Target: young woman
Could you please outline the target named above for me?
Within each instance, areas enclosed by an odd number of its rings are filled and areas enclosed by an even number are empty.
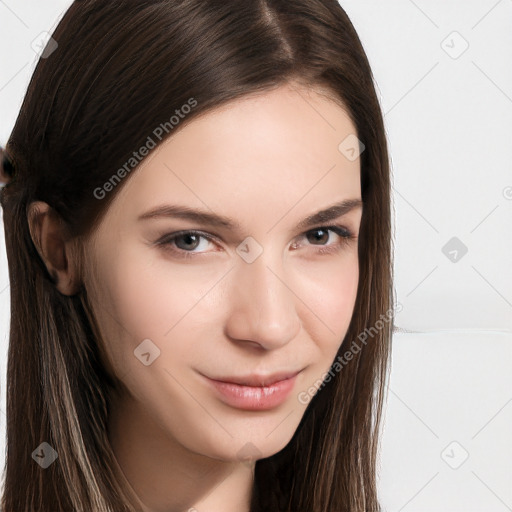
[[[392,245],[389,165],[383,121],[368,61],[352,24],[336,0],[108,0],[76,0],[64,15],[36,68],[18,118],[2,156],[5,185],[1,192],[11,293],[11,313],[7,382],[7,455],[1,504],[4,512],[38,511],[271,512],[377,511],[376,466],[380,422],[393,324]]]

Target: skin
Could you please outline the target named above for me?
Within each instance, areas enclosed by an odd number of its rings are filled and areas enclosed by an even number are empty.
[[[75,294],[79,280],[84,280],[102,336],[107,366],[124,385],[124,391],[113,402],[108,435],[121,470],[146,511],[248,512],[255,460],[276,454],[290,441],[307,407],[297,398],[329,370],[351,321],[358,285],[358,236],[362,209],[356,208],[337,219],[299,230],[296,225],[306,217],[343,199],[361,199],[359,158],[351,162],[338,149],[339,144],[356,129],[343,109],[319,89],[311,90],[292,84],[235,101],[191,121],[151,153],[130,176],[87,245],[87,270],[82,276],[74,265],[73,243],[60,233],[55,217],[43,202],[36,205],[41,213],[31,225],[34,238],[40,237],[40,253],[58,279],[58,290],[67,295]],[[302,370],[285,402],[269,411],[246,411],[231,406],[220,400],[199,373],[213,377],[272,373],[283,370]],[[172,217],[137,221],[138,216],[161,204],[180,204],[227,216],[241,223],[240,233]],[[192,228],[215,236],[215,241],[180,239],[162,246],[155,243],[165,235]],[[244,260],[235,249],[250,235],[264,250],[251,264]],[[161,353],[148,367],[134,356],[134,350],[147,338]],[[341,225],[355,236],[346,243],[333,231],[318,231],[322,226]],[[325,245],[339,248],[328,255],[317,252]],[[187,250],[195,254],[189,258],[178,257]],[[252,460],[241,460],[246,452],[252,453]]]

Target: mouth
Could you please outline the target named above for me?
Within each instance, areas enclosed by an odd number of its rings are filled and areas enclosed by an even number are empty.
[[[235,408],[246,410],[268,410],[279,406],[285,401],[294,387],[297,376],[301,371],[283,372],[275,373],[271,375],[256,375],[221,377],[211,378],[201,374],[215,392],[219,399],[228,405]]]

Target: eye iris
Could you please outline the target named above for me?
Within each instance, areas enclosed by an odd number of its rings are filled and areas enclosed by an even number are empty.
[[[195,234],[187,233],[189,234],[184,234],[177,237],[176,237],[175,241],[177,246],[181,249],[188,250],[197,248],[198,244],[199,244],[200,236]],[[180,247],[179,241],[184,240],[188,241],[185,243],[190,243],[190,240],[192,240],[191,244],[192,242],[193,247],[189,247],[191,246],[185,244],[185,246],[184,247]]]
[[[321,229],[317,229],[313,231],[312,230],[313,237],[312,235],[311,239],[308,233],[308,241],[322,241],[322,238],[324,238],[323,242],[327,242],[329,238],[328,231],[329,230]],[[318,233],[322,233],[325,235],[316,236],[315,234]]]

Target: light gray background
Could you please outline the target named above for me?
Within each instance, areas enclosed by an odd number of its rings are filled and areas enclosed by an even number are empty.
[[[380,489],[382,502],[387,512],[512,512],[512,91],[512,0],[386,0],[341,0],[359,33],[373,68],[386,121],[394,179],[393,196],[395,215],[395,295],[404,308],[395,318],[401,330],[394,336],[393,359],[382,445]],[[37,59],[37,43],[53,28],[70,1],[0,0],[0,143],[6,144]],[[5,374],[9,319],[9,289],[2,221],[0,228],[0,365],[1,380],[0,450],[5,451]]]

